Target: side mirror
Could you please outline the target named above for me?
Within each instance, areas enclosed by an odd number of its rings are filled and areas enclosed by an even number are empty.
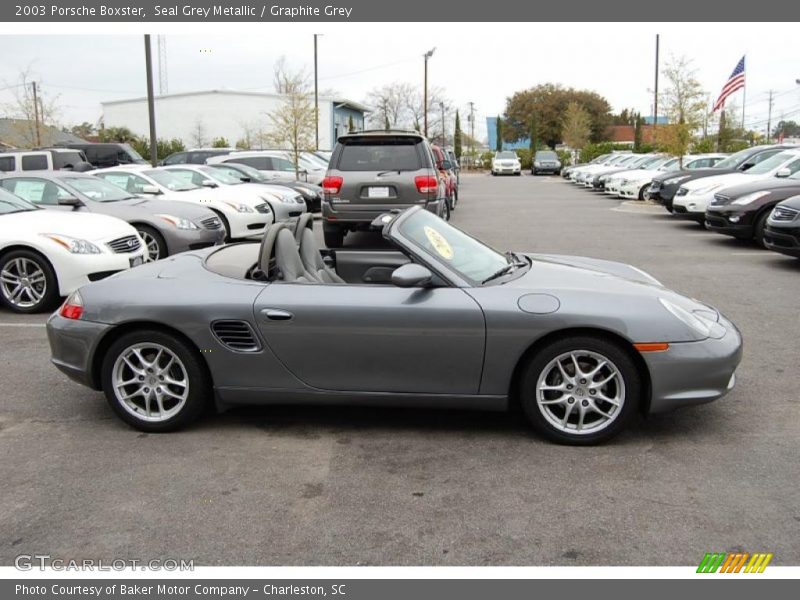
[[[398,268],[391,274],[391,281],[393,285],[404,288],[419,287],[425,287],[430,284],[433,276],[430,270],[423,266],[413,263],[409,263]]]
[[[243,182],[248,183],[252,182],[252,178],[248,176],[243,176],[239,179]]]
[[[78,207],[83,206],[83,202],[76,197],[62,197],[58,199],[58,206],[70,206],[74,208]]]
[[[792,175],[792,171],[788,168],[783,168],[779,170],[778,170],[776,174],[776,177],[781,178],[786,178]]]
[[[205,180],[201,183],[203,187],[212,188],[217,188],[218,184],[210,180]]]
[[[141,193],[146,194],[156,195],[160,195],[161,193],[160,189],[154,185],[143,185],[141,189]]]

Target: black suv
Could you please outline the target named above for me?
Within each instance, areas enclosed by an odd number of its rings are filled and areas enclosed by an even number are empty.
[[[181,164],[206,164],[206,160],[211,157],[229,154],[233,150],[229,149],[201,149],[203,148],[177,152],[166,157],[161,163],[166,166]]]
[[[63,147],[82,151],[90,164],[98,168],[104,168],[122,165],[137,164],[148,164],[128,143],[67,143]]]
[[[373,221],[382,213],[419,205],[444,218],[449,217],[446,195],[446,183],[437,169],[430,143],[418,132],[385,130],[358,132],[340,136],[333,152],[323,184],[322,214],[325,243],[330,248],[340,248],[347,232],[359,229],[369,229]]]

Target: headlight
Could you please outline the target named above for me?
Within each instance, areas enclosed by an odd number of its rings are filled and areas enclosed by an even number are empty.
[[[534,166],[540,166],[541,163],[538,161],[534,161]]]
[[[101,250],[94,244],[86,240],[74,238],[68,236],[57,234],[41,234],[44,236],[54,241],[66,249],[71,253],[76,254],[100,254]]]
[[[197,225],[187,219],[178,217],[172,215],[166,214],[159,214],[155,215],[162,219],[170,223],[179,229],[184,230],[195,230],[199,229]]]
[[[293,197],[288,196],[281,194],[274,196],[259,196],[263,201],[268,203],[271,201],[277,200],[283,203],[291,204],[295,204]]]
[[[256,211],[253,208],[245,204],[229,202],[224,202],[240,213],[252,213]]]
[[[708,317],[713,313],[706,310],[700,310],[696,312],[691,312],[663,298],[658,298],[661,303],[670,313],[689,327],[704,337],[709,337],[712,328],[717,322]]]
[[[667,179],[663,181],[663,185],[671,185],[679,183],[689,178],[689,176],[680,176],[678,177],[674,177]]]
[[[758,191],[742,196],[731,202],[731,204],[736,205],[745,205],[755,201],[764,196],[769,194],[769,191]]]
[[[625,186],[629,184],[630,182],[630,181],[626,179],[622,179],[619,185],[621,186]]]
[[[689,195],[701,195],[706,194],[723,187],[723,184],[714,184],[707,186],[703,187],[693,190],[689,191]]]

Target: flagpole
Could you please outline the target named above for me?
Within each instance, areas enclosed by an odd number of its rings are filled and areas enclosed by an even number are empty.
[[[746,54],[743,58],[743,66],[745,67],[743,72],[744,74],[744,84],[742,89],[743,91],[743,95],[742,118],[742,129],[745,133],[745,119],[746,97]]]

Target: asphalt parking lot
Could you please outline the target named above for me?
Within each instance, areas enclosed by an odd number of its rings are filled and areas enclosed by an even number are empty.
[[[577,188],[556,177],[492,177],[479,175],[462,177],[461,199],[452,222],[500,249],[585,255],[633,263],[677,290],[717,306],[740,327],[746,344],[736,390],[717,403],[642,420],[605,447],[563,448],[536,437],[518,415],[418,410],[287,407],[236,410],[205,420],[182,434],[148,435],[132,430],[111,414],[102,396],[71,382],[49,365],[43,315],[22,317],[0,310],[0,457],[0,564],[12,564],[15,555],[40,553],[63,558],[185,558],[200,564],[302,565],[696,565],[708,551],[774,552],[773,564],[800,564],[800,399],[798,395],[800,262],[706,231],[694,223],[674,221],[660,208],[632,206]],[[376,239],[362,233],[347,242],[370,245]]]

